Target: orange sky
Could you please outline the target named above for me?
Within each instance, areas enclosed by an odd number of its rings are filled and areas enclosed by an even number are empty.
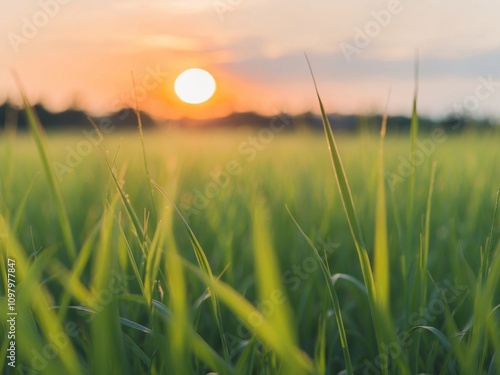
[[[106,113],[123,104],[130,104],[132,88],[131,70],[135,76],[141,107],[158,117],[172,118],[221,116],[231,112],[251,110],[269,114],[285,111],[293,113],[316,109],[314,93],[303,52],[308,52],[328,110],[346,113],[381,111],[388,87],[392,85],[391,113],[410,113],[414,49],[419,48],[421,57],[420,106],[422,113],[438,117],[459,108],[474,93],[482,78],[500,79],[500,27],[497,20],[500,3],[492,1],[438,1],[356,1],[240,0],[186,0],[182,1],[134,0],[32,0],[20,2],[0,2],[0,27],[2,58],[0,62],[0,101],[19,98],[9,71],[13,68],[20,74],[32,102],[40,101],[56,111],[72,104],[96,114]],[[179,72],[192,67],[203,68],[211,72],[217,81],[218,89],[214,97],[202,105],[185,105],[173,94],[173,83]],[[500,91],[493,90],[488,97],[469,109],[476,114],[498,114]],[[373,34],[365,40],[355,39],[359,31]],[[356,48],[356,53],[346,54],[346,48]]]

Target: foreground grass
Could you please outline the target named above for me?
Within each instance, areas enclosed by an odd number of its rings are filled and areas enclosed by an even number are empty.
[[[15,258],[17,270],[17,370],[47,374],[204,374],[211,371],[223,374],[277,374],[338,373],[351,367],[354,373],[409,373],[494,374],[500,370],[498,327],[500,315],[498,222],[493,223],[500,157],[497,137],[447,135],[416,167],[411,216],[408,220],[408,179],[405,170],[410,140],[388,136],[384,144],[385,194],[381,190],[378,134],[336,139],[355,207],[357,235],[368,262],[362,271],[329,159],[324,137],[306,133],[278,133],[271,142],[245,153],[240,146],[253,133],[187,133],[168,131],[143,135],[151,184],[146,175],[139,135],[113,133],[55,184],[63,203],[56,199],[31,137],[2,135],[0,213],[2,291],[6,291],[6,258]],[[377,284],[367,291],[364,281],[373,261],[377,235],[374,218],[380,223],[381,194],[386,197],[386,250],[382,264],[388,269],[390,284]],[[48,160],[65,162],[69,147],[75,150],[83,135],[54,134],[45,139]],[[7,317],[7,297],[0,297],[0,315]],[[434,184],[430,184],[433,161],[437,161]],[[341,314],[335,313],[333,297],[337,298]],[[10,370],[2,355],[0,367]],[[6,354],[7,342],[2,340],[2,352]],[[2,338],[7,327],[2,317]],[[69,237],[77,250],[73,255]],[[339,324],[346,333],[339,337]]]

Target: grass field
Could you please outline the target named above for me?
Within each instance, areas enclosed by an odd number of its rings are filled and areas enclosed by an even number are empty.
[[[379,162],[379,134],[339,135],[336,140],[349,186],[344,183],[334,148],[330,154],[324,135],[304,132],[268,134],[263,143],[254,129],[229,133],[166,131],[146,132],[144,139],[147,167],[144,162],[140,134],[116,132],[105,136],[99,147],[84,148],[82,134],[50,134],[42,139],[53,175],[49,175],[31,134],[2,134],[0,153],[1,317],[2,354],[0,364],[5,373],[77,374],[333,374],[343,372],[361,374],[498,374],[500,370],[500,292],[497,287],[500,275],[498,221],[494,221],[500,162],[499,135],[420,134],[415,147],[420,152],[413,175],[408,171],[411,138],[387,136],[383,147],[385,166]],[[16,370],[8,366],[8,279],[9,259],[15,260]],[[86,156],[74,156],[79,144]],[[355,208],[350,205],[349,185]]]

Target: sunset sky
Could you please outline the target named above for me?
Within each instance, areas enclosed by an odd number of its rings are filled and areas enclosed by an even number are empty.
[[[256,111],[271,115],[283,111],[294,113],[317,109],[312,83],[303,53],[309,56],[328,110],[343,113],[364,113],[382,110],[388,88],[392,87],[390,114],[409,114],[411,107],[414,55],[417,48],[420,56],[420,112],[428,116],[439,117],[458,110],[462,104],[473,115],[500,116],[500,1],[489,0],[349,1],[323,0],[144,0],[140,1],[92,0],[50,0],[24,1],[2,0],[0,4],[0,102],[19,99],[10,69],[17,70],[32,102],[41,101],[51,109],[60,110],[72,105],[99,115],[131,102],[131,70],[134,75],[142,108],[159,117],[176,118],[182,116],[202,117],[222,116],[234,111]],[[202,105],[185,105],[174,95],[173,84],[179,72],[192,67],[205,68],[216,78],[218,89],[214,97]]]

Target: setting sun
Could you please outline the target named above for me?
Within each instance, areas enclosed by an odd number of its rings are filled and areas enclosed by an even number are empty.
[[[210,99],[213,95],[216,89],[216,84],[215,80],[211,74],[205,70],[197,68],[193,68],[183,71],[177,78],[174,85],[176,95],[183,101],[190,104],[200,104]]]

